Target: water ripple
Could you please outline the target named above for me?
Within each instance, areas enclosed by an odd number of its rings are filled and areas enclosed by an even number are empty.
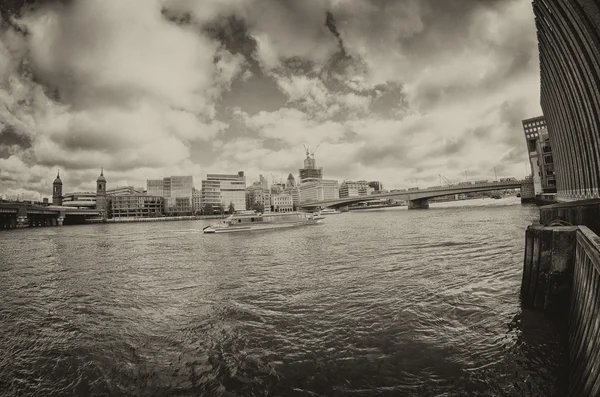
[[[202,221],[80,226],[21,230],[0,235],[0,396],[48,396],[96,395],[135,396],[553,396],[560,379],[561,327],[534,313],[522,312],[518,303],[525,227],[535,218],[535,209],[507,199],[433,205],[428,211],[395,210],[344,214],[328,217],[323,227],[230,236],[202,235]]]

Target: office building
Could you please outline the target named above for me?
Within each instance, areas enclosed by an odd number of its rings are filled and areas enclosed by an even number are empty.
[[[157,180],[147,180],[147,194],[150,196],[159,196],[164,197],[163,179],[159,179]]]
[[[147,195],[152,196],[165,197],[165,213],[172,215],[191,215],[193,211],[193,176],[171,176],[166,177],[161,180],[147,180]]]
[[[557,199],[561,201],[576,200],[599,197],[600,173],[600,119],[597,112],[600,107],[600,18],[600,3],[596,0],[533,0],[533,8],[536,19],[539,53],[541,85],[541,105],[546,121],[556,175]]]
[[[259,207],[263,208],[263,213],[271,213],[271,193],[269,189],[264,187],[265,185],[261,182],[256,182],[251,186],[246,189],[246,209],[250,210],[257,208],[257,203]]]
[[[201,212],[202,207],[201,194],[201,190],[199,190],[195,188],[193,188],[192,197],[192,209],[194,214],[197,214]]]
[[[294,209],[293,200],[291,195],[286,193],[280,193],[271,196],[271,201],[272,211],[277,213],[284,212],[292,212]]]
[[[121,186],[123,187],[118,187],[110,189],[107,189],[106,192],[107,196],[113,196],[134,195],[143,195],[144,193],[143,188],[136,188],[132,186]]]
[[[376,193],[383,192],[383,184],[379,181],[369,181],[367,185],[373,189],[373,193]]]
[[[300,203],[305,203],[318,201],[331,200],[339,198],[339,185],[337,180],[320,180],[318,181],[303,183],[299,186],[299,197]]]
[[[534,190],[536,195],[543,193],[542,186],[542,180],[540,166],[540,155],[538,152],[538,143],[541,129],[546,128],[545,118],[542,116],[528,119],[522,121],[523,129],[526,141],[527,148],[532,174]]]
[[[298,205],[300,202],[300,193],[299,186],[294,186],[292,187],[287,187],[284,191],[284,193],[288,194],[292,197],[293,209],[296,210],[298,209]]]
[[[341,185],[339,189],[339,197],[344,198],[364,196],[370,195],[374,190],[367,181],[344,181]]]
[[[292,173],[290,173],[286,181],[286,189],[292,188],[296,187],[296,181]]]
[[[307,151],[305,160],[304,161],[304,168],[300,169],[299,168],[300,184],[310,182],[314,182],[323,179],[323,172],[322,168],[316,168],[316,161],[313,154],[311,154]]]
[[[163,216],[165,209],[164,205],[165,199],[161,196],[150,196],[142,194],[131,194],[127,195],[117,195],[111,196],[110,203],[110,212],[113,219],[151,218]]]
[[[69,192],[71,193],[66,193],[61,197],[62,206],[70,207],[96,209],[96,192]]]
[[[307,150],[303,168],[299,170],[299,178],[300,182],[298,188],[299,198],[299,202],[302,203],[327,200],[339,198],[339,185],[337,181],[333,180],[323,180],[323,172],[322,168],[317,168],[314,156],[314,151],[312,154]],[[282,191],[286,188],[284,184]],[[290,178],[288,177],[288,183]]]
[[[207,174],[207,179],[202,181],[201,198],[203,206],[210,205],[214,208],[221,206],[227,211],[232,202],[235,210],[246,210],[246,179],[242,170],[236,174]]]

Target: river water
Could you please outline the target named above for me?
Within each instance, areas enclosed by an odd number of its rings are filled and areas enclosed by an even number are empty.
[[[278,231],[231,235],[203,235],[201,229],[212,221],[194,221],[89,225],[25,229],[0,233],[0,395],[14,396],[537,396],[553,396],[561,383],[561,329],[556,322],[530,312],[523,313],[518,303],[526,225],[537,220],[537,207],[521,206],[516,197],[433,204],[429,210],[407,211],[405,207],[371,212],[353,212],[328,216],[323,225]]]

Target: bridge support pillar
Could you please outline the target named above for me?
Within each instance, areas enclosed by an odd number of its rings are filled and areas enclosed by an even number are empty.
[[[63,226],[64,218],[64,216],[60,216],[57,218],[57,222],[58,226]]]
[[[408,209],[428,209],[429,207],[429,203],[428,199],[421,199],[417,200],[412,200],[408,201]]]
[[[21,228],[30,226],[29,225],[29,221],[27,217],[28,216],[18,216],[16,219],[16,228]]]

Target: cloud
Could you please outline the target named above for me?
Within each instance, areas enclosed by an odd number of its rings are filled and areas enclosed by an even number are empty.
[[[144,180],[178,173],[195,175],[197,187],[205,173],[246,171],[249,181],[259,175],[296,173],[304,157],[303,143],[318,148],[317,159],[328,177],[340,179],[377,179],[394,188],[414,184],[415,178],[434,185],[440,173],[452,180],[460,180],[465,171],[479,179],[490,179],[494,169],[521,177],[526,154],[520,119],[539,115],[539,76],[534,22],[530,4],[517,0],[326,0],[205,0],[73,0],[69,1],[38,1],[33,8],[1,7],[0,46],[0,190],[49,193],[56,168],[60,167],[74,189],[92,189],[100,166],[104,166],[110,183],[143,185]]]

